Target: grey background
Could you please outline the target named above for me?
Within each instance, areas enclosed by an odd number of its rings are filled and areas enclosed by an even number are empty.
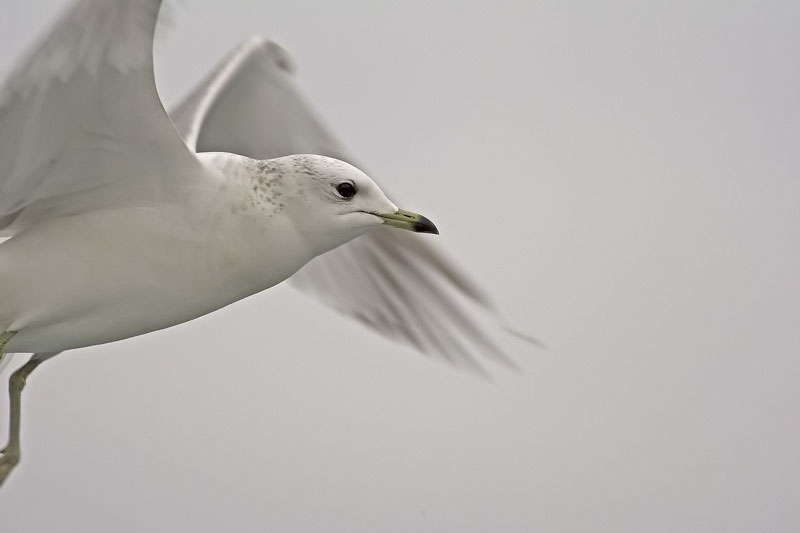
[[[166,102],[174,102],[230,47],[253,32],[271,35],[294,53],[305,90],[373,173],[402,205],[432,216],[442,230],[439,242],[488,287],[513,323],[547,341],[549,353],[510,343],[525,376],[494,368],[490,384],[385,341],[283,286],[170,331],[62,355],[33,374],[24,399],[23,462],[0,492],[0,529],[4,532],[89,531],[793,531],[800,527],[800,359],[800,216],[800,126],[800,3],[787,2],[274,2],[184,2],[157,46],[159,87]],[[0,69],[5,71],[63,3],[52,0],[5,2],[0,23]]]

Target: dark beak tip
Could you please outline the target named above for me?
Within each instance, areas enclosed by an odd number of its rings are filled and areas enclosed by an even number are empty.
[[[414,227],[415,231],[419,233],[426,233],[438,235],[439,234],[439,230],[431,220],[426,217],[420,215],[418,220]]]

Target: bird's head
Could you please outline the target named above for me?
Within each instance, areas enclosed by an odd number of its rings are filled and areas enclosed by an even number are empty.
[[[269,160],[271,180],[281,180],[280,195],[275,200],[290,216],[298,231],[321,253],[340,245],[372,229],[383,225],[417,232],[438,234],[438,230],[432,222],[423,216],[399,209],[386,196],[370,177],[355,167],[340,160],[324,156],[301,154]]]

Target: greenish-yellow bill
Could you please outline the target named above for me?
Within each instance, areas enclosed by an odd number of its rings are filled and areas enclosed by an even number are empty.
[[[423,233],[439,234],[439,231],[432,221],[422,215],[400,209],[394,213],[386,214],[378,214],[377,216],[383,219],[385,224],[394,227],[411,231]]]

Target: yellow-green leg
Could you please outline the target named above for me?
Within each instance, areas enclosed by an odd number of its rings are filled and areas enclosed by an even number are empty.
[[[8,444],[0,453],[0,487],[9,474],[18,463],[20,459],[21,394],[30,373],[45,360],[56,354],[47,352],[46,354],[34,354],[28,362],[14,372],[9,379],[9,393],[10,407]]]

